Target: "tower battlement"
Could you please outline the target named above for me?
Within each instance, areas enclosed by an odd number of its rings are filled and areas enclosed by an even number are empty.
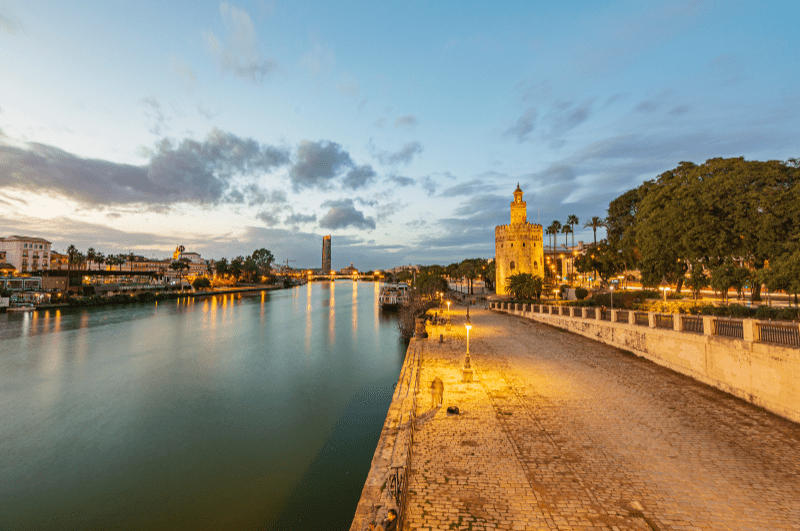
[[[508,277],[520,273],[527,273],[536,276],[544,277],[543,227],[539,224],[528,223],[526,216],[526,204],[522,199],[523,192],[518,186],[514,193],[514,200],[510,205],[510,224],[496,226],[495,235],[496,292],[500,295],[507,293],[505,284]]]

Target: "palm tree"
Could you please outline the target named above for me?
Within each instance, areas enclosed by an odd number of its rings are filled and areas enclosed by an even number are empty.
[[[87,261],[87,268],[91,270],[91,264],[95,263],[97,257],[97,253],[93,247],[90,247],[87,251],[86,255]]]
[[[68,273],[67,280],[65,286],[65,292],[68,290],[70,282],[72,266],[75,262],[78,251],[75,245],[71,245],[67,248],[68,260]]]
[[[596,232],[598,228],[606,226],[606,221],[602,218],[595,216],[589,221],[584,224],[584,228],[592,228],[594,233],[594,242],[595,246],[597,245]]]
[[[577,216],[575,215],[569,215],[567,220],[567,224],[571,227],[572,237],[572,245],[574,248],[574,226],[578,224],[579,224],[579,220]]]
[[[133,271],[134,254],[130,251],[129,252],[126,258],[127,258],[130,264],[130,270]]]
[[[565,250],[566,252],[568,242],[567,235],[572,232],[570,225],[565,225],[561,228],[561,232],[566,235],[565,236]]]

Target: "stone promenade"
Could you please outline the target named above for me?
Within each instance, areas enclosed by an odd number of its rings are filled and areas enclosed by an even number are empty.
[[[460,383],[465,349],[464,310],[453,312],[451,328],[429,327],[430,339],[424,342],[406,526],[410,530],[700,530],[800,530],[800,427],[722,392],[617,349],[522,318],[472,308],[470,346],[475,382]],[[434,410],[427,387],[436,375],[444,381],[444,406]],[[459,406],[461,415],[448,415],[445,410],[450,405]],[[444,343],[437,343],[440,332],[446,337]]]

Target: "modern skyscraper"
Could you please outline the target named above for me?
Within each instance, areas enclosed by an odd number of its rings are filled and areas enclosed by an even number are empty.
[[[328,274],[331,270],[331,235],[327,235],[323,237],[322,250],[322,270],[323,274]]]

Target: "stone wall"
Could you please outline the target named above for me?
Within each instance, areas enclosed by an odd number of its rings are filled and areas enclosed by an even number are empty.
[[[385,518],[389,507],[399,510],[390,494],[387,481],[391,467],[404,467],[413,435],[411,431],[415,400],[418,384],[418,375],[424,342],[411,339],[395,390],[372,461],[370,470],[358,504],[354,518],[349,531],[363,531],[368,529],[369,523],[375,521],[379,522]]]
[[[497,226],[495,230],[495,244],[496,292],[500,295],[505,294],[505,281],[509,276],[519,273],[527,273],[544,277],[544,267],[543,230],[541,225],[526,223]],[[513,260],[515,266],[513,270],[509,266]]]
[[[678,314],[669,317],[650,312],[644,325],[643,312],[638,314],[642,324],[637,324],[635,312],[602,311],[598,308],[582,308],[497,302],[490,304],[492,308],[560,328],[630,352],[729,393],[795,422],[800,422],[800,348],[780,345],[761,341],[760,329],[767,324],[754,320],[733,321],[706,316],[702,318],[702,328],[695,332],[686,331],[689,320]],[[743,339],[738,339],[716,335],[718,328],[726,323],[741,323]]]

